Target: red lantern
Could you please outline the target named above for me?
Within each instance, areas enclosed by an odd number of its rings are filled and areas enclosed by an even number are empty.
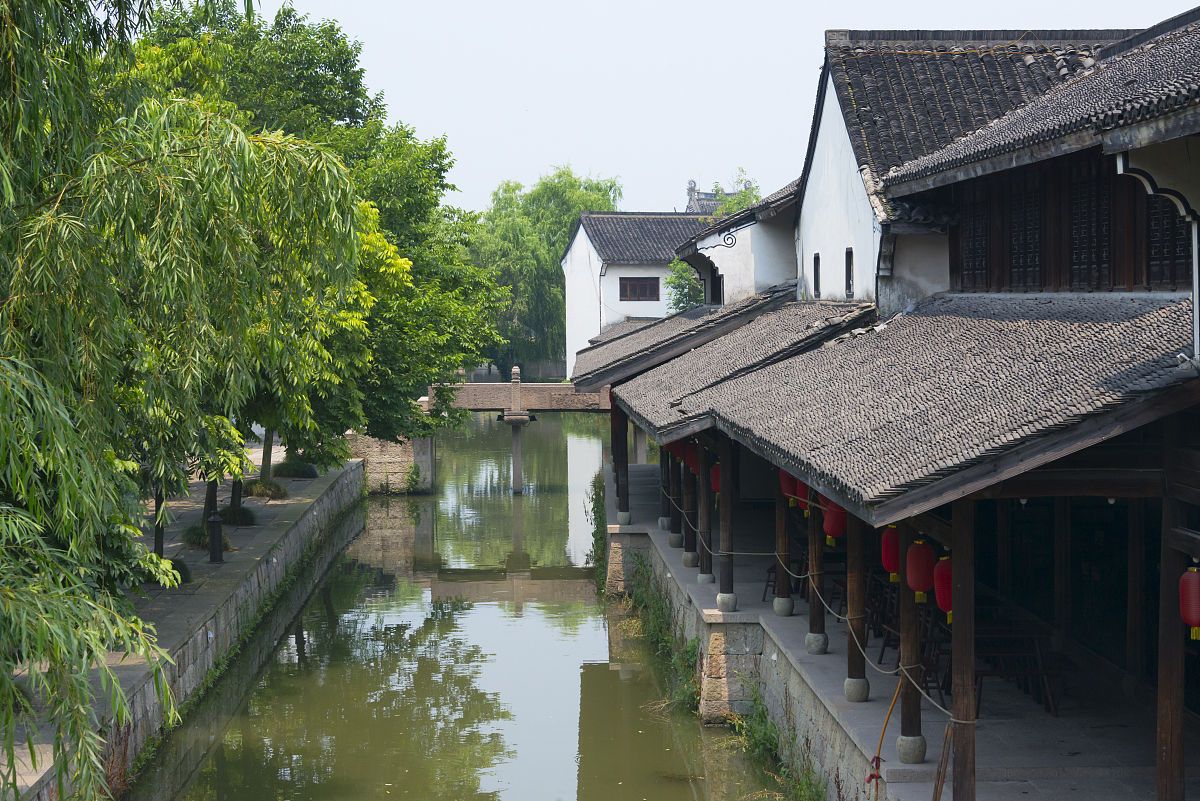
[[[900,555],[900,542],[897,528],[893,525],[888,525],[881,534],[881,559],[883,567],[889,574],[890,583],[899,583]]]
[[[946,613],[948,624],[953,622],[952,599],[952,562],[950,556],[944,556],[939,559],[933,570],[935,597],[939,609]]]
[[[838,539],[845,535],[847,523],[847,510],[828,500],[825,505],[823,525],[827,545],[833,547]]]
[[[1195,640],[1200,640],[1200,568],[1192,566],[1181,576],[1179,584],[1179,593],[1180,615],[1183,621],[1190,628],[1190,639]]]
[[[809,513],[809,500],[811,491],[807,484],[798,479],[794,479],[794,498],[797,506],[804,512],[804,516],[807,517]]]
[[[788,500],[790,506],[795,506],[796,486],[797,480],[783,469],[779,469],[778,473],[780,489],[782,493]]]
[[[683,462],[689,471],[694,475],[699,475],[699,463],[697,447],[694,443],[688,442],[681,442],[679,445],[679,457]]]
[[[917,539],[909,548],[906,555],[906,578],[909,588],[915,592],[917,603],[925,603],[927,594],[934,585],[933,573],[936,559],[933,547],[923,539]]]
[[[719,464],[713,464],[710,469],[710,488],[713,493],[719,493],[720,489],[720,477],[721,473]]]

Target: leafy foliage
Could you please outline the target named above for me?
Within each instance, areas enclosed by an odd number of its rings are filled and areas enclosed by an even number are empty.
[[[672,313],[679,313],[704,303],[704,287],[695,270],[692,266],[676,258],[668,266],[669,273],[664,282],[668,293],[668,307]]]
[[[615,209],[622,193],[618,180],[577,176],[569,167],[560,167],[528,189],[518,182],[504,182],[494,191],[490,208],[485,212],[470,244],[474,262],[493,271],[499,284],[509,289],[509,300],[500,313],[498,327],[507,344],[489,351],[493,362],[507,375],[512,365],[563,357],[565,344],[564,279],[560,262],[575,222],[583,210],[609,211]]]
[[[731,215],[755,205],[762,200],[761,191],[756,181],[749,178],[744,168],[739,167],[731,183],[732,190],[727,190],[719,183],[714,183],[712,192],[716,195],[718,205],[713,215],[714,220]]]

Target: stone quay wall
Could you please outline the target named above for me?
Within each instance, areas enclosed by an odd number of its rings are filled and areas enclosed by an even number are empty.
[[[627,593],[639,553],[651,570],[655,587],[667,599],[673,612],[674,629],[679,642],[698,641],[701,659],[697,667],[700,689],[699,715],[704,724],[726,724],[731,714],[748,712],[757,688],[770,719],[779,729],[782,755],[797,772],[807,767],[825,778],[827,801],[875,801],[874,789],[863,782],[871,769],[869,758],[840,722],[838,707],[842,700],[824,697],[814,689],[794,643],[788,643],[770,626],[764,626],[761,612],[724,613],[700,608],[670,562],[681,552],[667,547],[665,534],[641,534],[610,527],[608,587],[610,592]],[[897,801],[898,797],[881,781],[878,799]],[[899,731],[897,719],[891,737]],[[821,659],[840,659],[836,655]]]
[[[277,536],[277,541],[253,567],[239,576],[231,575],[227,591],[216,605],[189,621],[191,628],[168,652],[173,664],[165,665],[164,676],[178,708],[207,686],[210,674],[251,633],[288,583],[289,577],[299,570],[329,532],[336,530],[352,510],[358,515],[346,525],[362,527],[363,464],[355,461],[314,481],[311,502],[291,503],[259,536]],[[140,752],[164,730],[165,718],[150,670],[142,664],[116,668],[130,706],[131,721],[121,728],[107,731],[110,781],[117,786],[123,785]],[[21,795],[25,801],[58,801],[52,766]],[[160,630],[160,644],[166,640]]]
[[[422,438],[396,443],[378,439],[355,433],[346,436],[353,457],[365,463],[365,479],[367,490],[372,493],[383,494],[405,493],[410,490],[409,480],[415,466],[417,479],[413,488],[418,493],[432,492],[434,475],[434,441],[432,437]]]

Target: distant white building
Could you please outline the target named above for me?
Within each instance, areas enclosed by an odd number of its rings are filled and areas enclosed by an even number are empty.
[[[583,212],[573,229],[561,262],[565,278],[566,336],[566,375],[572,375],[576,353],[590,344],[590,340],[631,328],[640,321],[657,319],[668,315],[668,294],[664,283],[677,247],[710,224],[716,201],[707,193],[697,192],[693,181],[689,186],[689,208],[684,212]],[[622,322],[620,330],[611,327]],[[707,282],[707,276],[702,273],[701,280]]]

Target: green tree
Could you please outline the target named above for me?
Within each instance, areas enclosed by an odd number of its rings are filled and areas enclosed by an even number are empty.
[[[716,195],[718,205],[713,215],[714,220],[731,215],[755,205],[762,200],[761,191],[757,182],[749,178],[744,168],[739,167],[730,185],[731,189],[727,190],[719,183],[714,183],[712,192]]]
[[[101,798],[106,793],[102,735],[95,712],[97,690],[111,700],[116,726],[128,722],[128,706],[106,657],[114,649],[162,666],[153,631],[132,613],[126,592],[148,577],[169,584],[175,573],[139,543],[139,479],[148,473],[161,478],[177,469],[175,458],[222,432],[213,415],[242,404],[255,388],[260,355],[248,347],[271,286],[286,304],[346,286],[356,264],[354,198],[347,170],[330,152],[279,133],[250,134],[212,107],[189,99],[159,99],[134,76],[133,42],[153,4],[131,0],[34,0],[8,5],[0,34],[6,77],[0,109],[0,354],[0,599],[1,796],[15,793],[17,745],[46,717],[52,722],[59,797]],[[311,333],[279,327],[269,341],[270,350],[304,370],[310,369]],[[166,688],[159,682],[161,701],[170,709]]]
[[[694,268],[685,262],[677,259],[668,264],[669,273],[665,281],[665,285],[668,292],[668,305],[671,313],[679,313],[704,303],[704,286]]]
[[[499,314],[499,329],[507,344],[490,350],[491,359],[506,373],[515,364],[546,359],[558,359],[564,357],[565,329],[564,279],[560,262],[573,226],[583,210],[608,211],[615,209],[622,192],[617,179],[580,177],[565,165],[544,176],[528,189],[518,182],[504,182],[494,191],[490,208],[483,215],[478,229],[470,244],[475,263],[494,271],[499,284],[509,289],[510,298]]]

